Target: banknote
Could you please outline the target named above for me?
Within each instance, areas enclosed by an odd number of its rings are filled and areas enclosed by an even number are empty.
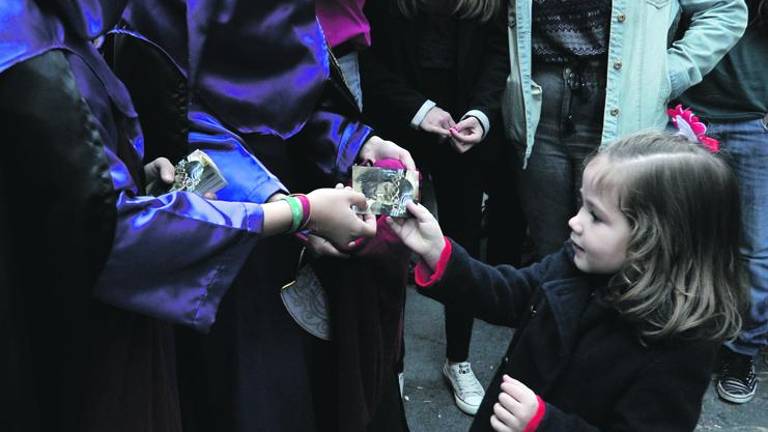
[[[177,163],[175,166],[175,176],[173,184],[164,183],[158,179],[151,183],[147,187],[147,193],[155,196],[160,194],[181,191],[193,192],[202,196],[207,193],[214,193],[226,186],[227,182],[214,162],[206,153],[200,150],[195,150]]]
[[[406,207],[406,203],[411,200],[419,200],[419,172],[411,170],[379,168],[375,167],[353,166],[352,175],[352,184],[353,190],[363,193],[366,197],[368,204],[368,211],[377,215],[388,215],[394,217],[409,217]]]

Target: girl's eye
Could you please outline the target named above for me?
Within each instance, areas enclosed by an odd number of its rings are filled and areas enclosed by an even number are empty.
[[[601,220],[599,216],[593,211],[589,211],[589,213],[592,218],[593,222],[601,222]]]

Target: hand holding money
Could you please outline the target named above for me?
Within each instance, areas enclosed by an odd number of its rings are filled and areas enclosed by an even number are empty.
[[[376,220],[374,215],[368,214],[360,216],[352,210],[352,206],[365,209],[367,205],[365,195],[346,189],[318,189],[306,195],[310,199],[311,215],[309,222],[309,227],[312,232],[328,240],[336,246],[351,247],[350,243],[360,237],[373,237],[376,232]]]
[[[144,168],[146,183],[150,184],[159,180],[166,184],[173,184],[175,173],[174,167],[168,159],[163,157],[160,157],[149,163]]]
[[[211,158],[201,150],[196,150],[177,163],[174,168],[166,158],[158,158],[144,167],[147,180],[147,193],[155,196],[165,193],[180,191],[193,192],[210,199],[216,199],[216,192],[228,184]]]

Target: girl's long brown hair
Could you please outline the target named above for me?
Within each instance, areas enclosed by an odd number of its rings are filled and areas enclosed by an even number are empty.
[[[631,230],[625,265],[614,278],[606,300],[625,317],[635,324],[644,340],[666,339],[675,336],[720,340],[735,337],[741,326],[741,315],[748,298],[739,248],[741,233],[740,207],[737,179],[725,161],[684,138],[660,133],[644,133],[621,139],[600,152],[590,163],[600,163],[599,175],[595,181],[599,188],[612,188],[618,196],[619,207],[630,222]]]
[[[409,18],[415,17],[419,10],[435,10],[448,11],[462,19],[477,20],[481,22],[487,22],[499,12],[503,3],[502,0],[399,0],[395,0],[400,13]]]

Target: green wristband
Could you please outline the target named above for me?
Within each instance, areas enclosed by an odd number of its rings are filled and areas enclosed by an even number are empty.
[[[281,199],[287,202],[289,206],[291,211],[292,219],[291,227],[289,231],[291,233],[296,232],[299,228],[303,219],[303,210],[302,206],[300,202],[297,198],[290,196],[286,196]]]

